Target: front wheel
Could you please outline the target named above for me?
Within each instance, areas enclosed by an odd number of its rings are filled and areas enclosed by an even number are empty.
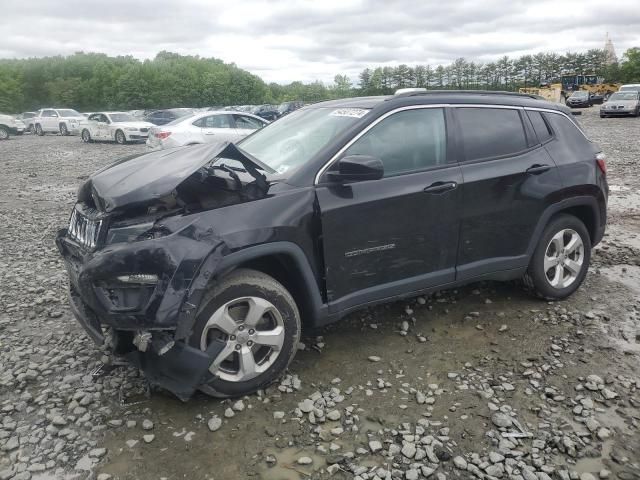
[[[68,136],[69,134],[68,128],[67,128],[66,124],[62,123],[59,128],[60,130],[60,134],[63,136]]]
[[[535,250],[524,278],[525,284],[533,290],[537,295],[546,299],[555,300],[566,298],[577,290],[586,276],[589,265],[591,253],[591,242],[589,234],[582,221],[571,215],[562,214],[554,218],[546,227]]]
[[[6,127],[2,126],[0,126],[0,140],[7,140],[9,137],[9,131]]]
[[[261,272],[247,269],[238,269],[227,276],[214,286],[202,302],[190,342],[194,346],[204,351],[213,342],[224,342],[222,352],[212,361],[206,381],[198,387],[206,394],[217,397],[231,397],[245,395],[267,386],[283,373],[293,358],[300,338],[301,324],[299,312],[296,303],[285,287],[273,278]]]
[[[41,125],[39,124],[37,124],[35,128],[36,134],[39,136],[44,136],[45,133]]]
[[[116,143],[123,145],[126,143],[126,138],[124,132],[121,130],[117,130],[115,136]]]
[[[81,134],[82,141],[85,143],[91,143],[92,141],[90,133],[88,129],[83,129],[82,133]]]

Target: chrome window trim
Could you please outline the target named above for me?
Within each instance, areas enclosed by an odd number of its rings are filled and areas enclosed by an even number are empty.
[[[535,111],[557,114],[566,117],[571,123],[585,138],[586,140],[591,141],[588,137],[584,131],[579,125],[575,123],[571,117],[564,112],[556,110],[537,107],[524,107],[524,110]]]
[[[378,118],[355,136],[323,165],[314,178],[314,186],[319,185],[321,177],[330,167],[346,150],[371,129],[383,120],[396,113],[409,110],[433,108],[444,108],[448,107],[455,108],[477,108],[510,109],[525,111],[526,110],[557,114],[566,117],[579,131],[584,136],[586,140],[590,141],[585,132],[565,112],[548,108],[510,105],[476,104],[467,103],[455,104],[448,103],[446,104],[436,104],[414,105],[397,108],[386,113]]]

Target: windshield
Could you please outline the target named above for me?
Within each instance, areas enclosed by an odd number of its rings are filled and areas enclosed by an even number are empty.
[[[366,114],[370,110],[357,108],[314,108],[298,110],[256,132],[239,143],[240,148],[281,174],[289,173],[307,162],[331,140]]]
[[[574,93],[570,96],[578,98],[579,97],[587,97],[588,95],[589,94],[585,91],[578,91]]]
[[[82,117],[82,115],[78,112],[72,109],[61,109],[63,110],[58,110],[58,113],[60,117]]]
[[[130,122],[137,121],[134,117],[129,114],[125,113],[115,113],[113,114],[109,114],[110,117],[112,122]]]
[[[636,100],[638,99],[638,94],[635,92],[619,92],[612,94],[608,101]]]
[[[620,91],[640,91],[640,85],[631,85],[627,86],[622,86],[620,89]]]

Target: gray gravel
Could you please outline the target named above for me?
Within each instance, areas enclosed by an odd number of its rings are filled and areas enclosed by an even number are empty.
[[[0,479],[77,478],[256,478],[453,479],[586,480],[603,478],[640,479],[640,175],[640,119],[598,119],[597,109],[589,109],[579,120],[608,155],[611,192],[609,233],[594,254],[592,270],[581,290],[566,302],[546,303],[529,298],[515,285],[485,283],[358,312],[316,337],[305,338],[289,374],[274,386],[247,398],[220,401],[198,396],[186,404],[148,386],[135,369],[125,366],[95,377],[90,374],[106,359],[77,326],[66,303],[66,275],[53,243],[55,231],[66,224],[78,185],[92,171],[118,158],[145,150],[141,145],[82,144],[77,137],[15,137],[0,144],[3,175],[0,179],[0,263]]]

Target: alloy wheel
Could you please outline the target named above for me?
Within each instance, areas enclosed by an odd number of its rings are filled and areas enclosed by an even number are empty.
[[[223,341],[225,345],[208,370],[220,379],[231,382],[242,382],[254,378],[268,370],[274,363],[280,354],[285,338],[284,322],[281,314],[273,304],[265,299],[257,297],[242,297],[230,301],[218,308],[208,320],[202,332],[200,345],[203,352],[212,341]]]
[[[0,128],[0,140],[5,140],[9,138],[9,134],[7,130],[4,128]]]
[[[544,258],[544,270],[546,279],[552,287],[559,289],[564,289],[571,285],[579,275],[582,269],[585,257],[584,250],[584,244],[581,237],[575,230],[569,229],[563,229],[554,235],[547,246]]]

